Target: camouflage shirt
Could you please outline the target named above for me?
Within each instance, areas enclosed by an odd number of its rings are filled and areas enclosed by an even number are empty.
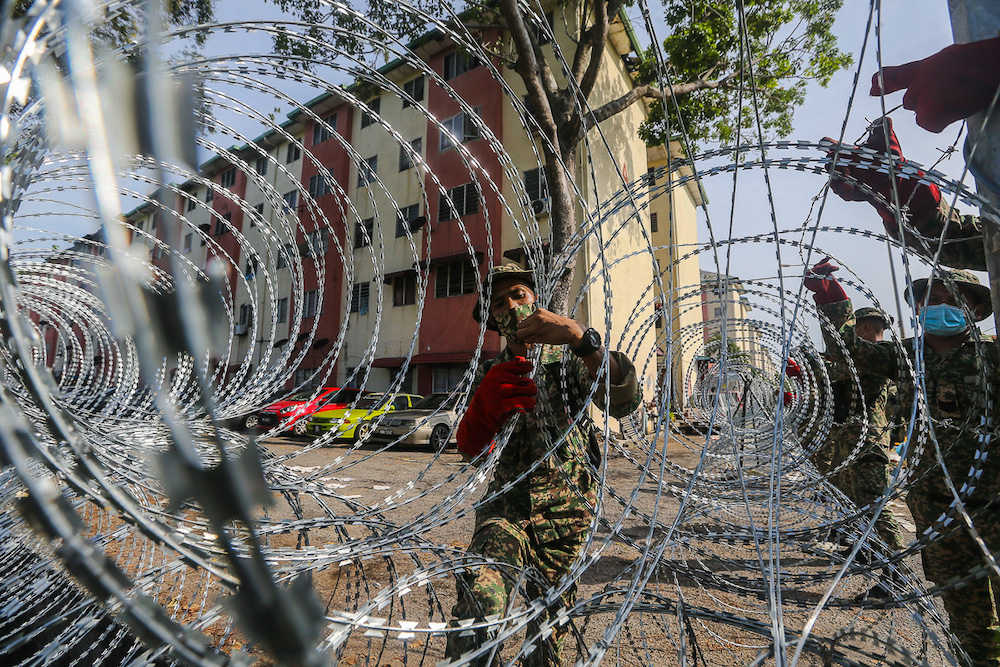
[[[943,233],[947,234],[941,246],[940,263],[953,268],[986,271],[986,265],[982,221],[978,216],[962,214],[942,202],[937,209],[913,220],[913,226],[919,231],[923,238],[907,232],[907,244],[915,252],[929,258],[933,258]]]
[[[864,434],[865,454],[874,454],[887,459],[890,442],[889,424],[886,413],[890,380],[886,377],[868,373],[862,364],[855,363],[856,376],[852,375],[850,367],[843,358],[843,352],[837,344],[827,341],[827,348],[830,359],[828,366],[834,400],[834,423],[846,428],[837,429],[841,436],[857,443]],[[853,324],[854,316],[852,312],[849,323]],[[863,430],[867,422],[867,431]]]
[[[579,410],[595,382],[584,363],[562,347],[545,345],[542,352],[542,368],[534,376],[538,391],[536,409],[518,416],[514,431],[500,455],[487,495],[500,494],[477,512],[477,526],[495,515],[531,524],[540,542],[547,543],[586,529],[593,515],[587,505],[595,501],[594,480],[586,462],[587,436],[578,425],[572,425],[572,416]],[[620,384],[610,386],[610,400],[606,400],[603,378],[599,383],[594,402],[616,419],[624,417],[638,408],[642,401],[633,364],[620,352],[612,352],[624,376]],[[506,347],[497,357],[480,364],[472,387],[476,389],[487,371],[496,364],[515,359]],[[505,490],[537,463],[537,467],[523,480]],[[575,394],[578,405],[569,405]],[[550,453],[555,442],[559,445]]]
[[[987,433],[993,428],[1000,402],[1000,360],[991,337],[982,336],[975,328],[971,338],[953,350],[941,353],[926,345],[923,349],[924,375],[927,411],[953,481],[960,491],[981,454],[977,454]],[[914,402],[915,380],[903,353],[913,365],[916,354],[916,338],[904,340],[901,348],[891,341],[868,342],[855,334],[850,300],[818,306],[839,332],[856,365],[872,375],[896,381],[902,410],[906,413]],[[943,473],[937,464],[933,444],[926,436],[909,446],[911,464],[917,473],[927,473],[916,484],[924,492],[948,496]],[[976,496],[981,498],[1000,490],[1000,451],[991,451],[982,466]],[[838,348],[829,331],[824,330],[828,348]],[[926,434],[926,425],[918,430]],[[996,449],[992,443],[986,450]]]

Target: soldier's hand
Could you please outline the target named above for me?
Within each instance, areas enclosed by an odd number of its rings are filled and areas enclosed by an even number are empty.
[[[936,134],[955,121],[968,117],[989,106],[1000,83],[1000,36],[986,40],[949,46],[929,57],[902,65],[883,67],[881,74],[877,72],[873,75],[870,95],[875,96],[905,89],[903,107],[915,111],[917,125]]]
[[[526,343],[538,343],[556,345],[568,344],[572,346],[577,346],[581,343],[585,329],[581,324],[570,318],[562,316],[547,310],[540,308],[519,323],[517,329],[517,336]]]
[[[814,293],[814,299],[817,304],[827,304],[848,300],[846,293],[832,274],[840,268],[830,262],[830,257],[827,257],[812,267],[804,279],[804,287]]]

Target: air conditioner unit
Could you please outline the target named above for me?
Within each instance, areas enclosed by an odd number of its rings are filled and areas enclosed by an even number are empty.
[[[247,335],[248,331],[248,325],[244,324],[236,324],[234,327],[234,335],[240,336]]]
[[[533,200],[530,205],[532,214],[537,217],[549,213],[551,209],[550,202],[551,201],[547,198]]]

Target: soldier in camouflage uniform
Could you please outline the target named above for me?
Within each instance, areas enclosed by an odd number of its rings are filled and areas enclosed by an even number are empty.
[[[831,360],[828,364],[834,400],[834,423],[830,431],[829,440],[832,457],[828,470],[836,468],[853,456],[853,461],[842,468],[832,476],[830,481],[839,489],[859,508],[873,507],[886,492],[890,477],[889,449],[891,445],[889,424],[886,415],[888,392],[891,382],[886,377],[870,374],[864,365],[855,362],[856,377],[851,372],[838,345],[828,346],[827,353]],[[863,307],[854,312],[855,332],[861,338],[870,342],[882,341],[884,331],[891,323],[889,317],[875,307]],[[903,548],[901,529],[887,506],[879,515],[875,523],[877,533],[893,552]]]
[[[822,262],[806,280],[823,314],[827,316],[859,368],[897,382],[902,406],[912,405],[915,398],[914,378],[901,354],[903,351],[914,365],[922,344],[928,425],[939,446],[947,473],[938,462],[934,441],[929,438],[910,443],[909,456],[914,481],[906,498],[920,536],[933,535],[933,539],[921,553],[926,578],[942,586],[964,577],[973,577],[964,588],[946,590],[941,596],[949,616],[950,628],[974,667],[996,667],[1000,664],[995,593],[1000,591],[996,577],[985,576],[983,556],[956,509],[946,480],[950,477],[979,535],[993,554],[1000,554],[1000,523],[996,498],[1000,487],[1000,456],[990,450],[990,430],[1000,405],[997,379],[1000,375],[1000,362],[994,341],[980,333],[960,308],[964,303],[977,321],[991,314],[990,293],[971,272],[956,270],[936,270],[933,282],[923,279],[912,282],[913,299],[925,320],[923,339],[907,339],[900,350],[891,342],[867,342],[857,335],[848,297],[830,274],[836,267]],[[829,348],[837,347],[832,333],[824,328]],[[926,307],[922,302],[930,294]]]
[[[480,364],[473,385],[475,394],[456,434],[460,451],[473,461],[492,449],[497,421],[485,428],[477,401],[485,391],[491,374],[503,368],[512,369],[500,386],[498,402],[512,393],[522,395],[536,389],[537,407],[526,409],[535,402],[522,403],[513,433],[500,455],[486,496],[491,499],[477,510],[474,532],[468,551],[508,565],[482,566],[465,571],[458,583],[458,601],[453,610],[453,627],[461,620],[507,615],[516,578],[527,570],[526,594],[534,599],[551,587],[561,584],[579,556],[592,521],[596,495],[594,474],[587,461],[588,436],[573,420],[595,383],[599,386],[594,401],[617,419],[636,411],[642,401],[633,364],[619,352],[606,353],[595,333],[570,319],[536,307],[533,275],[515,264],[494,267],[483,281],[483,293],[474,313],[478,322],[485,315],[488,329],[499,330],[507,345],[498,357]],[[523,660],[525,665],[560,665],[570,625],[560,625]],[[454,659],[486,642],[485,629],[448,633],[447,657]],[[547,611],[549,619],[575,602],[576,585],[572,583]],[[518,359],[527,355],[529,345],[541,344],[541,366],[532,381],[524,376],[531,371],[531,363]],[[604,392],[604,379],[595,380],[605,355],[609,354],[610,392]],[[539,629],[536,622],[527,627],[529,637]],[[481,657],[471,664],[486,665],[488,657]],[[509,413],[499,420],[500,425],[510,417]]]

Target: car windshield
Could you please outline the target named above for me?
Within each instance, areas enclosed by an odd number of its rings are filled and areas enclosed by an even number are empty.
[[[380,407],[384,402],[384,397],[379,396],[375,397],[366,397],[361,399],[357,402],[356,407],[362,409],[370,409]]]
[[[361,390],[349,388],[342,388],[325,398],[325,404],[342,404],[351,403],[357,396]]]
[[[454,405],[457,399],[449,401],[450,394],[432,394],[420,400],[413,405],[413,409],[435,410],[441,407],[450,408]]]
[[[303,402],[311,400],[314,394],[314,390],[306,390],[293,395],[285,400],[292,401],[296,401]]]

